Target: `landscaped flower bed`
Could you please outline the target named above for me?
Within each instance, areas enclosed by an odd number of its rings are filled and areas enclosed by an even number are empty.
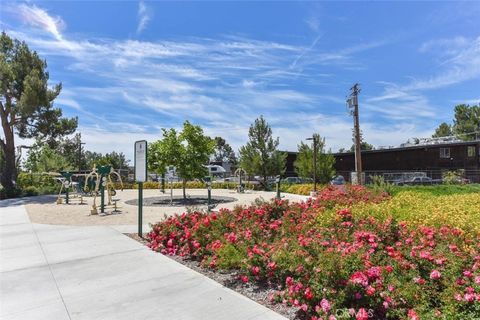
[[[391,218],[355,217],[349,207],[358,203],[378,203],[388,198],[385,194],[375,194],[361,187],[349,187],[344,190],[332,188],[323,189],[317,201],[291,205],[285,201],[275,201],[245,208],[240,208],[212,213],[193,212],[171,217],[155,225],[149,235],[151,248],[164,254],[185,256],[198,261],[206,267],[227,270],[237,270],[241,273],[237,281],[261,283],[280,288],[270,299],[298,308],[298,317],[308,319],[373,319],[431,319],[441,317],[448,319],[470,319],[480,316],[480,241],[476,235],[452,227],[411,227],[408,222],[398,222]]]

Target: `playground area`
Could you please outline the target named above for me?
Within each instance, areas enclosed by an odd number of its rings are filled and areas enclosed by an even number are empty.
[[[138,190],[116,190],[117,208],[118,212],[113,212],[114,207],[110,206],[105,209],[105,215],[91,215],[91,209],[94,201],[94,197],[83,197],[83,205],[76,200],[68,204],[57,204],[56,196],[41,196],[29,198],[25,206],[27,210],[30,220],[34,223],[62,225],[135,225],[138,221],[138,208],[135,204],[138,197]],[[185,206],[178,205],[175,201],[182,198],[182,189],[173,189],[174,204],[170,204],[170,189],[164,194],[157,189],[142,190],[145,203],[143,209],[143,220],[144,224],[157,222],[168,216],[184,212],[191,208],[206,210],[207,206],[205,202],[199,205]],[[229,201],[219,201],[216,205],[215,210],[222,208],[233,208],[238,205],[248,205],[260,198],[269,200],[275,197],[275,192],[257,191],[250,191],[238,194],[235,190],[215,189],[212,192],[212,199],[229,200]],[[205,199],[207,195],[207,189],[186,189],[187,199]],[[306,199],[308,197],[291,194],[282,194],[282,198],[298,202]],[[150,198],[155,199],[161,198],[162,203],[152,206],[147,205]]]

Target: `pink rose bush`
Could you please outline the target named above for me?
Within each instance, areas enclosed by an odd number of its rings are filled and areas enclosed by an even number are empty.
[[[173,216],[153,226],[149,236],[149,246],[154,250],[167,255],[181,255],[198,261],[205,267],[226,270],[236,270],[239,274],[238,281],[259,283],[279,289],[271,299],[297,309],[299,318],[312,320],[325,319],[339,319],[347,312],[352,319],[431,319],[435,318],[456,319],[468,319],[480,316],[480,240],[478,236],[466,234],[461,230],[446,226],[438,228],[426,227],[410,227],[408,222],[398,222],[390,217],[380,220],[371,217],[355,218],[349,209],[350,205],[360,202],[379,202],[386,199],[386,195],[373,193],[362,187],[351,187],[344,190],[328,188],[321,191],[317,200],[296,204],[277,200],[257,206],[239,207],[233,210],[222,210],[212,213],[194,212]]]

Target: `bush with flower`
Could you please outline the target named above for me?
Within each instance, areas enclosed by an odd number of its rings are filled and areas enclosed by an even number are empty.
[[[442,317],[446,319],[468,319],[480,316],[480,240],[477,236],[452,227],[412,227],[406,222],[398,222],[391,217],[381,219],[353,215],[350,206],[359,203],[378,203],[387,199],[387,195],[374,193],[362,187],[350,187],[339,189],[329,187],[321,191],[316,201],[310,200],[303,203],[292,203],[276,200],[271,202],[212,213],[194,212],[173,216],[153,226],[149,236],[151,248],[164,254],[185,256],[198,261],[205,267],[239,271],[239,281],[269,284],[283,288],[270,297],[275,301],[297,308],[299,318],[314,320],[323,319],[340,319],[346,315],[354,319],[430,319]]]

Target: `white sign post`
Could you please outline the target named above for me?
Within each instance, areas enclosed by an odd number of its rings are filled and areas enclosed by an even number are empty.
[[[139,189],[138,198],[138,236],[142,238],[143,236],[142,228],[143,224],[143,216],[143,182],[147,181],[147,141],[143,140],[141,141],[136,141],[135,144],[134,162],[135,172],[135,180],[138,184],[138,191]]]

